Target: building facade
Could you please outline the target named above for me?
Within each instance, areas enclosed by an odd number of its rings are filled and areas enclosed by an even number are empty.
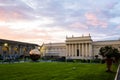
[[[99,55],[99,51],[101,47],[107,46],[111,46],[117,48],[120,52],[120,40],[115,40],[99,41],[94,41],[92,40],[90,34],[89,36],[73,37],[74,36],[70,37],[66,37],[65,43],[54,43],[44,44],[41,49],[43,56],[49,56],[53,55],[51,56],[56,56],[56,55],[61,57],[62,56],[66,57],[66,59],[94,59],[96,54],[97,55],[98,55],[100,59],[102,57]]]
[[[65,42],[66,46],[66,58],[69,59],[69,58],[72,59],[86,59],[84,58],[89,59],[91,59],[92,55],[92,44],[93,40],[92,42],[91,36],[83,36],[81,37],[67,37],[66,40],[66,44]]]
[[[44,44],[41,49],[41,52],[42,56],[52,56],[61,57],[66,56],[66,47],[65,43],[51,43],[47,44]]]
[[[29,56],[29,51],[39,46],[36,44],[34,44],[22,42],[10,40],[0,39],[0,54],[2,57],[3,58],[9,58],[16,57],[25,56]]]

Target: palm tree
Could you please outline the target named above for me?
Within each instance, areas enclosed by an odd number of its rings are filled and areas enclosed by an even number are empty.
[[[105,57],[105,59],[107,66],[107,72],[111,72],[111,68],[112,64],[114,58],[117,63],[119,58],[120,58],[120,54],[117,48],[116,48],[109,46],[104,46],[106,47],[101,47],[99,51],[99,53],[104,59]]]

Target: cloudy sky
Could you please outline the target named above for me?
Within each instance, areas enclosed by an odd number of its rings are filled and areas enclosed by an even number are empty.
[[[44,43],[55,42],[64,42],[66,38],[66,34],[69,37],[73,36],[71,35],[77,36],[77,37],[82,35],[82,34],[86,35],[91,34],[93,40],[112,40],[120,38],[120,1],[118,0],[0,0],[0,38],[20,41],[34,43],[40,44]]]

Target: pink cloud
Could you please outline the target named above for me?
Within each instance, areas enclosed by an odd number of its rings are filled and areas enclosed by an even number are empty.
[[[38,43],[46,42],[44,43],[59,41],[62,39],[58,38],[56,40],[56,36],[57,38],[59,34],[60,37],[61,33],[65,30],[63,29],[58,29],[60,28],[56,29],[58,28],[48,29],[32,29],[28,30],[22,29],[13,29],[6,26],[2,27],[1,25],[0,27],[0,31],[1,29],[0,34],[1,35],[0,38],[3,39],[13,40],[25,42],[35,43],[39,44]],[[58,34],[57,36],[54,34]],[[63,38],[62,40],[64,40]]]
[[[3,27],[0,26],[0,31],[1,29],[0,34],[1,36],[0,37],[4,37],[2,38],[6,37],[7,34],[9,38],[9,34],[10,36],[12,34],[12,30],[9,28],[5,26]]]
[[[120,25],[119,25],[115,27],[117,28],[115,29],[120,29]]]
[[[98,27],[99,26],[103,28],[106,28],[108,25],[108,23],[103,21],[98,18],[96,14],[92,13],[86,13],[85,15],[87,22],[85,22],[89,25],[92,25],[94,27]]]
[[[40,40],[44,41],[44,40],[48,41],[46,40],[51,40],[54,38],[52,36],[48,34],[48,32],[44,30],[42,31],[43,30],[38,31],[34,29],[29,31],[21,30],[17,30],[19,31],[10,28],[8,27],[0,27],[0,31],[1,29],[0,34],[1,35],[0,38],[5,39],[15,40],[20,41],[32,41],[30,42],[35,41],[36,41],[37,44],[39,41]],[[39,34],[45,34],[43,35],[37,35]]]
[[[0,10],[0,21],[6,21],[7,17],[4,11]]]
[[[57,29],[53,28],[51,29],[50,27],[49,29],[45,30],[47,29],[33,29],[32,32],[44,33],[55,32],[60,32],[65,30],[63,29],[59,29],[55,28]]]
[[[0,21],[7,21],[5,22],[10,21],[16,21],[17,20],[18,21],[25,20],[25,17],[27,19],[26,15],[25,15],[21,13],[16,11],[12,11],[1,9],[0,10]]]
[[[107,28],[108,24],[107,22],[102,21],[98,23],[100,24],[99,25],[103,28]]]
[[[95,14],[91,13],[86,13],[85,16],[88,20],[97,20],[97,18]]]
[[[88,29],[88,26],[79,22],[76,22],[72,24],[69,26],[73,28],[84,29]]]

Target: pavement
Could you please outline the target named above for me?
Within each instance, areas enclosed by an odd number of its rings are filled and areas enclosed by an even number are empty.
[[[120,67],[119,65],[119,70],[117,80],[120,80]]]
[[[120,65],[119,65],[116,75],[115,80],[120,80]]]

